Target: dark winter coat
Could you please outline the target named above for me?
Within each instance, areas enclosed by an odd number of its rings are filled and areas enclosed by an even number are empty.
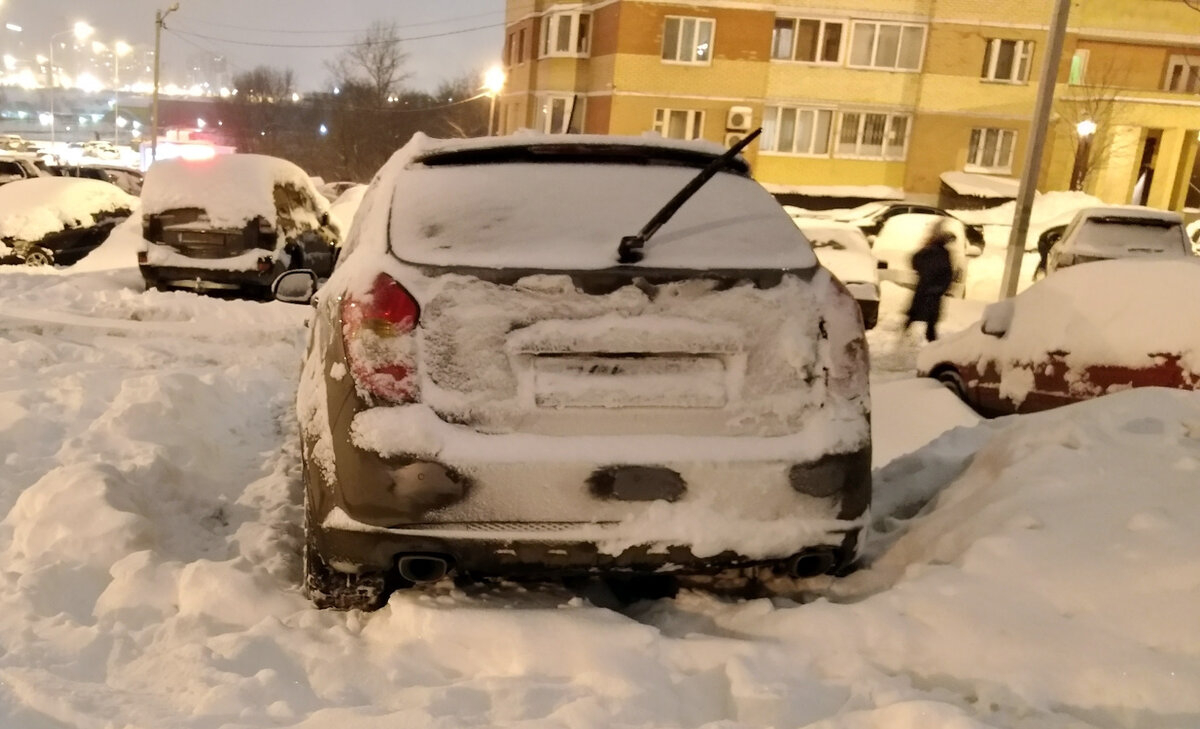
[[[948,290],[953,280],[953,269],[949,252],[943,243],[932,241],[924,246],[913,255],[912,266],[918,277],[915,293],[908,314],[909,321],[937,322],[940,317],[941,300]]]

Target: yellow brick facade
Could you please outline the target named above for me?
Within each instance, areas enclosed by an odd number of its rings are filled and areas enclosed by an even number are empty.
[[[567,3],[544,0],[508,0],[506,59],[510,76],[497,121],[501,133],[566,123],[552,113],[568,102],[578,118],[569,131],[636,135],[652,130],[666,109],[688,114],[689,126],[699,113],[702,138],[727,142],[726,117],[732,107],[749,107],[755,127],[769,114],[768,130],[791,132],[791,117],[830,123],[828,138],[803,126],[774,150],[757,143],[746,151],[757,179],[783,189],[850,188],[883,185],[916,199],[931,200],[944,190],[942,173],[963,171],[1017,178],[1023,169],[1053,0],[782,0],[772,3],[731,0],[601,0]],[[1200,60],[1200,14],[1178,0],[1091,0],[1073,3],[1063,55],[1056,74],[1056,106],[1038,181],[1040,190],[1068,189],[1077,167],[1077,120],[1094,117],[1098,126],[1084,170],[1084,189],[1112,203],[1139,201],[1159,207],[1181,208],[1189,194],[1200,131],[1200,89],[1171,89],[1171,64],[1183,59]],[[691,64],[670,58],[669,19],[692,19],[712,30],[707,58]],[[818,61],[774,58],[776,25],[791,20],[795,47],[828,56]],[[562,28],[581,29],[572,16],[586,16],[586,45],[573,36],[564,53]],[[799,40],[821,32],[822,51]],[[512,52],[523,32],[524,58]],[[544,47],[546,30],[559,33]],[[866,43],[879,34],[879,47]]]

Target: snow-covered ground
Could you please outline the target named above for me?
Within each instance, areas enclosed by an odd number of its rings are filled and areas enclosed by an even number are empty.
[[[798,599],[738,601],[695,591],[614,611],[555,588],[397,593],[383,610],[369,615],[314,610],[299,592],[300,486],[293,400],[309,307],[143,291],[134,262],[137,228],[129,223],[87,260],[68,270],[0,269],[0,482],[0,727],[27,728],[488,727],[812,727],[816,729],[1039,729],[1200,727],[1200,394],[1143,389],[1040,415],[981,423],[943,389],[910,378],[918,339],[899,337],[908,292],[885,284],[880,326],[870,334],[875,379],[876,505],[871,567],[840,581],[823,578],[796,585]],[[971,261],[967,301],[948,301],[944,331],[971,325],[985,304],[971,297],[999,280],[1000,246]]]

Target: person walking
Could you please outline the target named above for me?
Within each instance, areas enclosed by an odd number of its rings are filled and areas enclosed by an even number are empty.
[[[907,333],[912,324],[919,321],[926,324],[926,339],[931,342],[937,339],[936,327],[941,315],[941,300],[948,290],[953,280],[953,270],[950,254],[947,246],[955,241],[955,235],[939,225],[925,244],[912,256],[912,266],[917,275],[917,285],[908,311],[904,332]]]

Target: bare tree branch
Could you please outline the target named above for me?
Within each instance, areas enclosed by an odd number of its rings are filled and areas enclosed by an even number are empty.
[[[371,88],[375,105],[381,107],[392,99],[400,95],[403,83],[411,76],[403,69],[409,55],[402,48],[399,32],[394,22],[375,21],[362,35],[355,40],[355,44],[344,51],[332,62],[326,66],[339,86],[358,84]]]

